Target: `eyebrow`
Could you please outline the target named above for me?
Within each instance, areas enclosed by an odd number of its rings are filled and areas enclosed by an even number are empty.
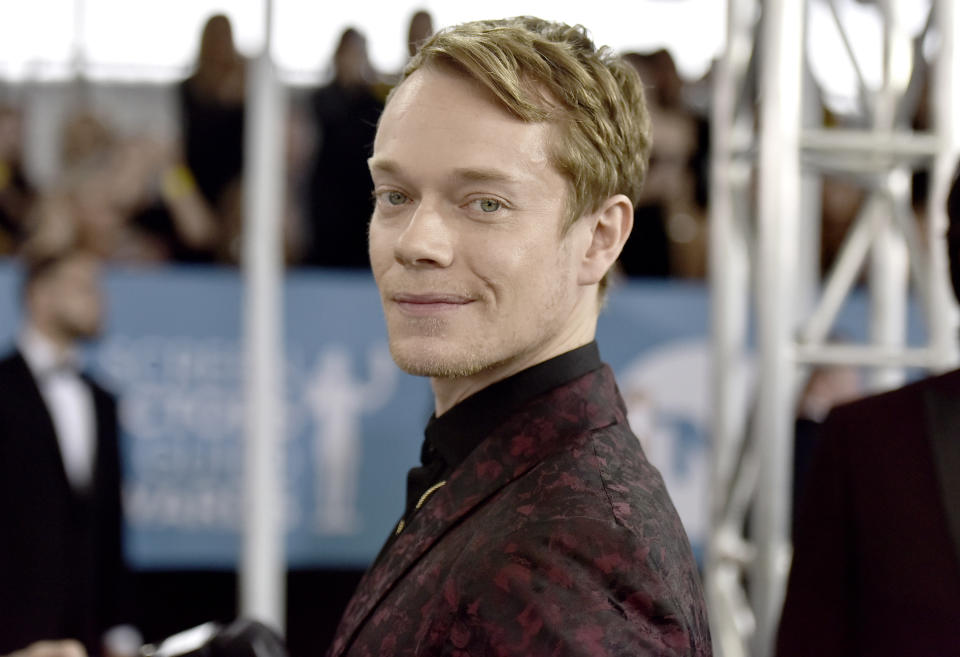
[[[521,181],[515,177],[503,171],[496,169],[461,168],[454,171],[454,176],[459,179],[469,182],[485,182],[515,184],[519,184]]]
[[[453,171],[453,177],[468,182],[490,182],[510,184],[520,184],[521,180],[499,169],[485,168],[458,168]],[[371,170],[396,175],[400,174],[401,168],[395,161],[374,157],[368,158],[368,165]]]
[[[372,170],[381,171],[385,173],[391,173],[395,174],[399,172],[399,166],[392,161],[374,156],[367,159],[368,167]]]

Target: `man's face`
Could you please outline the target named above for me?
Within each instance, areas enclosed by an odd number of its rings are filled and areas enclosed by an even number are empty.
[[[94,257],[84,254],[73,256],[58,264],[45,280],[39,283],[42,287],[38,291],[45,296],[50,312],[50,319],[58,333],[72,340],[84,340],[93,338],[100,334],[103,311],[103,302],[100,284],[100,266]]]
[[[377,199],[370,227],[370,255],[373,272],[380,290],[394,359],[407,372],[439,378],[481,376],[489,383],[581,344],[582,323],[596,320],[595,290],[578,285],[579,241],[560,236],[566,198],[566,181],[548,160],[548,144],[553,135],[550,124],[522,122],[506,111],[489,93],[472,80],[442,69],[426,68],[413,73],[396,92],[382,115],[370,164]]]

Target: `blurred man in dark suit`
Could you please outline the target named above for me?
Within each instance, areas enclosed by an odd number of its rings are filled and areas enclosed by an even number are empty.
[[[779,657],[807,656],[906,655],[913,657],[960,655],[960,403],[960,369],[838,408],[827,417],[801,500],[794,541],[794,556],[779,633],[777,652]],[[949,220],[948,243],[953,289],[960,300],[960,178],[955,178],[948,201]]]
[[[103,310],[97,258],[82,251],[64,250],[33,257],[27,263],[23,287],[24,323],[15,349],[0,360],[0,522],[4,530],[0,544],[0,655],[22,648],[38,640],[78,639],[92,656],[103,653],[103,634],[132,610],[119,607],[128,590],[122,550],[121,482],[116,403],[112,396],[78,369],[77,344],[99,335]]]

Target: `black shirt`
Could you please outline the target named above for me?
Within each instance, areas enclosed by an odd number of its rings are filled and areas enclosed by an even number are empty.
[[[451,474],[483,440],[515,410],[533,398],[576,379],[602,366],[597,345],[594,341],[526,369],[483,389],[459,403],[439,417],[432,415],[425,429],[425,438],[421,450],[421,464],[408,472],[406,505],[401,527],[407,522],[416,509],[417,504],[427,491]],[[391,537],[381,554],[392,541]]]

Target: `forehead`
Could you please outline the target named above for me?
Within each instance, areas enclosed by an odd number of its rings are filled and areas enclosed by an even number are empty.
[[[527,122],[515,116],[488,90],[478,81],[446,67],[430,66],[416,71],[396,89],[381,118],[378,128],[371,165],[375,169],[384,162],[397,163],[415,162],[426,166],[448,164],[455,160],[458,167],[489,166],[513,170],[517,173],[550,166],[549,150],[553,139],[554,125],[546,122]]]

